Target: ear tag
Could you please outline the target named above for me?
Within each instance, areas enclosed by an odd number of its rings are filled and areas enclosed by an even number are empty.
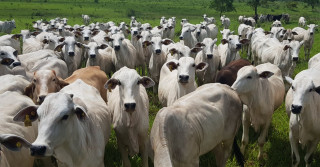
[[[23,145],[19,142],[17,142],[16,145],[17,148],[21,148],[22,146]]]
[[[143,47],[146,48],[147,46],[146,42],[145,44],[144,42]]]
[[[108,91],[111,92],[112,92],[111,86],[112,86],[109,82],[108,87]]]
[[[173,69],[172,65],[169,65],[169,66],[170,71],[174,70]]]
[[[171,49],[170,54],[171,52],[171,56],[173,56],[173,52],[174,53]]]
[[[29,115],[26,115],[26,117],[24,123],[25,127],[32,126],[32,125]]]
[[[35,116],[36,114],[35,110],[34,112],[33,110],[31,113],[31,116]]]

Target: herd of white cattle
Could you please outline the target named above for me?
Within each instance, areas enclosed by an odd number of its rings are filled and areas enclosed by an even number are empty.
[[[244,165],[243,155],[249,140],[249,126],[253,126],[255,131],[260,133],[258,140],[259,150],[258,158],[263,159],[263,150],[273,113],[285,100],[287,114],[290,118],[290,132],[289,136],[292,152],[292,166],[298,166],[300,159],[298,148],[299,143],[306,147],[305,162],[309,167],[311,156],[316,149],[320,138],[320,78],[320,53],[309,59],[317,25],[311,23],[305,30],[306,20],[302,16],[299,20],[299,27],[292,29],[285,29],[277,19],[271,26],[270,31],[255,27],[256,22],[253,18],[239,17],[238,35],[229,29],[230,19],[224,16],[219,19],[223,26],[221,43],[217,44],[218,27],[215,18],[204,15],[201,24],[190,24],[186,18],[181,20],[181,34],[178,42],[174,42],[176,23],[176,17],[167,18],[161,17],[159,26],[153,27],[148,23],[143,24],[132,17],[129,25],[122,21],[118,26],[112,21],[105,23],[90,23],[89,15],[82,15],[84,25],[67,25],[68,18],[56,18],[49,21],[37,20],[32,27],[38,31],[21,30],[21,34],[10,34],[15,27],[15,20],[0,22],[0,31],[8,34],[0,37],[0,128],[0,167],[32,167],[35,159],[40,159],[47,166],[53,166],[50,157],[55,157],[58,166],[99,167],[104,166],[105,146],[108,142],[112,126],[115,131],[119,150],[125,167],[131,166],[129,157],[141,153],[143,167],[148,166],[148,156],[153,160],[155,166],[199,166],[199,157],[210,151],[214,151],[217,166],[225,166],[233,147],[240,167]],[[238,60],[240,51],[247,54],[249,59],[254,65],[245,66],[233,72],[235,77],[232,85],[216,83],[216,76],[220,70]],[[163,107],[157,114],[149,136],[149,100],[146,88],[152,87]],[[294,79],[291,78],[299,56],[299,50],[304,44],[305,61],[309,60],[309,68],[300,72]],[[242,145],[238,147],[235,137],[242,123],[243,128]],[[197,87],[196,78],[201,86]],[[114,74],[108,80],[107,75]]]

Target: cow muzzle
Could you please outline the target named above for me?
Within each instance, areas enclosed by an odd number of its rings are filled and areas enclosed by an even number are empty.
[[[117,45],[113,48],[117,51],[119,51],[120,50],[120,46],[118,45]]]
[[[236,49],[241,49],[242,45],[240,44],[236,44]]]
[[[207,54],[207,58],[210,59],[212,59],[213,55],[214,54]]]
[[[96,55],[94,54],[90,54],[90,58],[96,58]]]
[[[293,57],[293,61],[298,61],[298,57]]]
[[[33,144],[30,148],[30,152],[31,156],[37,156],[41,157],[45,155],[46,150],[46,146],[34,146]]]
[[[311,32],[310,35],[313,35],[315,33]]]
[[[155,52],[156,54],[160,54],[161,52],[161,50],[160,49],[156,49]]]
[[[127,112],[131,113],[135,111],[136,103],[125,103],[124,105],[126,112]]]
[[[69,52],[69,56],[73,57],[74,56],[75,56],[74,52]]]
[[[293,114],[300,114],[302,109],[302,106],[294,105],[292,103],[291,110]]]
[[[84,40],[87,41],[89,40],[89,37],[84,37]]]
[[[183,37],[181,36],[178,38],[181,40],[183,40]]]
[[[179,75],[179,82],[183,84],[187,84],[189,80],[189,76],[187,75]]]

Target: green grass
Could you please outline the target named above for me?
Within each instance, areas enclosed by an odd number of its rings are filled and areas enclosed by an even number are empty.
[[[100,0],[100,3],[93,3],[93,0],[47,0],[50,2],[36,1],[28,2],[11,1],[7,2],[0,1],[0,20],[16,19],[17,28],[12,33],[19,33],[21,29],[30,29],[32,26],[31,22],[42,18],[48,20],[57,17],[67,17],[69,25],[82,24],[81,14],[89,14],[94,22],[106,22],[111,20],[118,23],[122,21],[129,22],[131,15],[135,15],[138,21],[143,23],[148,22],[154,26],[158,25],[161,16],[169,17],[173,16],[177,17],[177,24],[175,41],[179,41],[177,37],[180,33],[181,28],[179,24],[181,18],[188,18],[191,23],[198,23],[202,20],[202,16],[205,12],[209,16],[215,16],[219,30],[222,28],[219,18],[219,13],[213,10],[208,8],[209,0],[177,0],[173,1],[165,0],[159,1],[151,0],[118,0],[114,1],[110,0]],[[274,114],[267,141],[264,148],[265,152],[265,158],[264,165],[270,167],[279,167],[290,166],[291,162],[291,152],[288,135],[288,118],[285,112],[284,104]],[[287,8],[285,3],[276,1],[262,4],[264,5],[258,9],[259,13],[268,14],[275,14],[288,13],[292,16],[289,24],[283,24],[285,28],[293,28],[298,26],[298,17],[303,16],[307,19],[308,24],[315,23],[319,25],[320,22],[319,7],[313,12],[310,7],[303,3],[298,3],[297,8],[291,10]],[[115,133],[113,132],[106,147],[105,162],[106,166],[121,166],[121,158],[117,148]],[[254,133],[253,129],[250,129],[250,140],[245,154],[246,162],[246,166],[261,166],[257,159],[258,149],[257,142],[258,134]],[[237,33],[238,23],[237,19],[239,15],[253,16],[253,10],[244,3],[234,3],[237,11],[225,13],[231,20],[231,24],[230,29]],[[156,94],[153,94],[151,88],[148,92],[150,103],[150,130],[157,112],[161,107]],[[202,156],[201,155],[200,166],[208,167],[215,166],[215,161],[212,152]],[[295,70],[295,74],[307,68],[307,63],[304,59],[303,47],[300,52],[300,59]],[[320,34],[318,29],[315,34],[315,40],[311,54],[312,56],[320,52]],[[311,166],[320,166],[319,147]],[[137,166],[141,166],[141,160],[138,156],[134,156],[131,161],[133,167]],[[261,24],[257,24],[266,30],[270,30],[271,22]],[[228,162],[227,166],[236,166],[235,160],[232,156]],[[301,151],[301,161],[300,166],[305,166],[303,158],[305,152]],[[242,130],[240,129],[236,139],[240,143]],[[220,33],[217,41],[221,39]]]

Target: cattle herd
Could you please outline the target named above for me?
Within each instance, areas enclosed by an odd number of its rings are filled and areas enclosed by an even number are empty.
[[[203,16],[203,21],[199,24],[192,24],[186,19],[181,20],[181,34],[178,42],[174,42],[176,23],[176,17],[169,18],[161,17],[159,26],[153,27],[148,23],[139,23],[133,15],[129,24],[122,22],[118,25],[111,21],[104,23],[90,23],[89,15],[82,15],[84,25],[69,26],[66,18],[56,18],[49,21],[39,20],[32,23],[36,31],[22,30],[20,34],[10,34],[15,27],[15,20],[0,22],[0,31],[7,34],[0,37],[0,128],[0,167],[32,167],[36,158],[47,166],[55,166],[50,157],[54,157],[58,166],[99,167],[104,166],[105,146],[108,142],[112,126],[116,134],[118,147],[122,157],[123,167],[131,166],[129,157],[140,153],[143,166],[148,166],[148,157],[152,160],[155,166],[199,166],[199,157],[210,151],[214,151],[217,166],[225,166],[233,148],[239,165],[244,166],[243,154],[249,141],[249,129],[250,125],[258,133],[259,159],[263,159],[263,152],[273,113],[284,101],[290,122],[289,138],[292,152],[292,166],[298,166],[300,159],[298,148],[299,143],[306,148],[305,163],[310,166],[311,156],[316,149],[320,138],[320,102],[320,53],[310,58],[315,30],[319,25],[311,24],[307,25],[304,17],[300,18],[296,28],[285,30],[280,21],[289,22],[289,14],[276,15],[261,15],[258,20],[251,17],[239,16],[238,34],[229,29],[230,19],[223,15],[220,19],[223,29],[219,31],[214,17]],[[158,111],[149,135],[149,100],[146,88],[152,88],[164,108]],[[305,59],[300,61],[309,61],[309,68],[302,71],[293,79],[291,78],[299,56],[299,52],[302,45],[304,46]],[[255,27],[257,22],[273,21],[270,30]],[[241,147],[238,147],[235,137],[241,125],[243,129]],[[217,34],[222,33],[222,40],[217,44]],[[247,59],[240,58],[239,52],[246,53]]]

